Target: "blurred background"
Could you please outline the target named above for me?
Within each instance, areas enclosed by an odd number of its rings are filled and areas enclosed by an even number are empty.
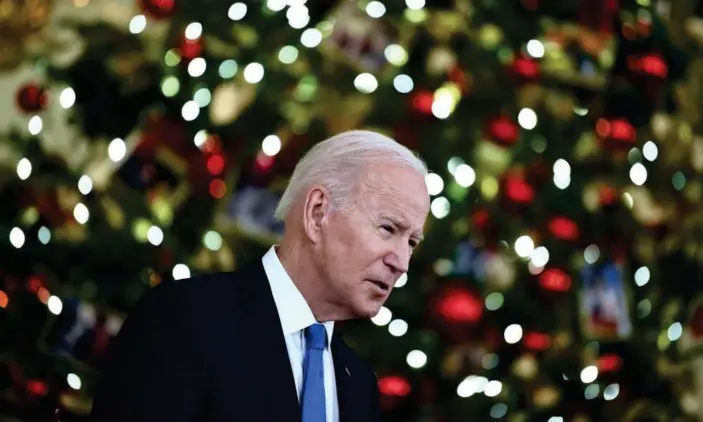
[[[387,134],[421,154],[433,172],[426,179],[432,198],[427,239],[387,304],[373,320],[339,324],[350,344],[372,363],[378,375],[386,421],[421,422],[490,421],[703,421],[703,303],[701,297],[703,250],[703,0],[0,0],[0,416],[1,421],[49,421],[58,407],[69,421],[85,421],[104,353],[130,307],[150,287],[207,272],[230,271],[264,253],[282,231],[271,215],[297,159],[316,142],[345,129],[368,128]]]

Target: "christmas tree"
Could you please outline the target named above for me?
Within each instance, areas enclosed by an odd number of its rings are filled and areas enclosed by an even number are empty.
[[[272,218],[274,206],[297,160],[312,144],[343,130],[363,127],[386,133],[421,154],[433,172],[426,179],[432,199],[426,239],[387,304],[375,319],[339,325],[347,340],[377,371],[386,421],[450,421],[502,419],[513,421],[703,421],[703,366],[698,358],[703,329],[703,311],[698,300],[703,222],[700,206],[703,157],[699,48],[703,44],[702,5],[698,1],[634,0],[417,0],[395,1],[267,0],[263,1],[123,0],[0,0],[0,90],[4,92],[0,125],[0,412],[2,420],[50,420],[59,407],[65,420],[85,419],[105,351],[131,306],[149,287],[209,272],[235,270],[241,263],[258,258],[281,235],[281,225]]]

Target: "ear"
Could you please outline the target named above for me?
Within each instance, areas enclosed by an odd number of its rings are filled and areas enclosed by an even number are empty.
[[[308,238],[315,243],[319,241],[322,229],[326,223],[332,208],[329,193],[327,189],[321,186],[313,186],[307,193],[303,211],[303,227]]]

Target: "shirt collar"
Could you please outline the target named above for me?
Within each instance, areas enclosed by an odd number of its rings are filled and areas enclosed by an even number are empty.
[[[290,335],[298,332],[317,322],[307,302],[284,268],[279,259],[276,252],[276,244],[269,249],[269,250],[262,258],[262,263],[269,282],[280,320],[284,335]],[[333,333],[334,325],[334,320],[323,323],[327,332],[327,343],[329,348]]]

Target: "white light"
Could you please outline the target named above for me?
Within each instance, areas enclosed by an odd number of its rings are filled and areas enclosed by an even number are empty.
[[[73,373],[69,373],[66,380],[69,387],[75,390],[80,390],[82,385],[81,378],[80,380],[79,376]]]
[[[196,40],[201,37],[203,28],[201,24],[197,22],[194,22],[189,24],[186,28],[184,32],[184,36],[189,40]]]
[[[28,125],[28,130],[31,135],[38,135],[43,129],[43,121],[41,117],[35,115],[29,120]]]
[[[193,121],[199,116],[200,112],[200,108],[197,102],[190,100],[185,103],[182,108],[181,113],[184,120],[189,121]]]
[[[412,368],[417,369],[421,368],[426,365],[427,361],[427,355],[423,352],[419,350],[413,350],[408,353],[406,360],[407,364]]]
[[[633,183],[638,186],[642,185],[646,182],[647,178],[647,171],[643,164],[639,163],[635,163],[630,170],[630,178]]]
[[[634,274],[634,279],[636,284],[641,287],[642,286],[646,285],[649,281],[651,275],[649,270],[648,267],[644,266],[637,269]]]
[[[361,73],[355,78],[354,83],[355,88],[359,91],[363,93],[368,94],[374,92],[378,87],[378,82],[374,75],[367,73]]]
[[[553,416],[546,422],[564,422],[564,421],[563,417],[557,416]]]
[[[441,193],[444,187],[444,181],[440,176],[435,173],[428,173],[425,177],[426,186],[429,194],[433,196],[437,195]]]
[[[163,231],[159,227],[155,226],[151,226],[147,232],[147,239],[151,244],[155,246],[159,246],[163,242],[164,236]]]
[[[78,182],[78,188],[81,193],[81,194],[86,195],[90,193],[92,191],[93,185],[92,179],[88,176],[86,175],[82,175],[84,176],[81,176]]]
[[[485,386],[484,390],[484,394],[488,397],[495,397],[499,395],[502,390],[502,384],[500,381],[494,380],[490,380]]]
[[[592,264],[596,262],[599,258],[600,256],[600,250],[598,246],[594,244],[590,244],[592,245],[587,246],[584,251],[584,259],[588,264]]]
[[[304,14],[300,14],[294,15],[294,17],[289,19],[288,22],[289,26],[295,29],[301,29],[305,27],[309,24],[310,20],[310,15],[306,13]],[[307,11],[307,8],[304,9]]]
[[[231,20],[236,21],[243,19],[246,15],[247,11],[247,5],[241,2],[238,2],[231,5],[228,11],[228,16]]]
[[[205,73],[207,66],[205,59],[201,57],[197,57],[190,61],[187,68],[188,74],[192,77],[200,77]]]
[[[514,344],[520,341],[522,337],[523,333],[522,327],[518,324],[512,324],[505,328],[504,337],[505,341],[509,344]]]
[[[321,42],[323,37],[321,32],[317,29],[313,28],[309,28],[304,31],[301,35],[301,44],[306,47],[311,48],[318,46]]]
[[[195,134],[194,138],[194,142],[195,146],[199,148],[203,146],[206,142],[209,136],[206,130],[200,130]]]
[[[126,145],[124,141],[119,138],[114,138],[108,146],[108,156],[113,162],[117,162],[121,160],[125,157],[126,153]]]
[[[56,296],[52,295],[48,300],[47,302],[47,306],[50,312],[54,314],[54,315],[58,315],[62,312],[63,306],[63,304],[60,298]]]
[[[560,158],[556,160],[553,166],[553,173],[556,175],[571,175],[571,168],[569,163],[565,160]]]
[[[269,135],[264,138],[261,148],[263,153],[268,156],[274,156],[280,152],[281,148],[281,141],[279,137],[275,135]]]
[[[570,184],[571,181],[570,174],[559,174],[555,173],[553,177],[553,182],[556,187],[563,190],[567,188]]]
[[[523,108],[518,115],[518,122],[522,128],[527,130],[531,130],[535,128],[537,124],[537,115],[532,109],[528,108]]]
[[[517,255],[522,258],[528,258],[534,252],[535,246],[534,241],[527,235],[520,236],[515,242],[514,248]]]
[[[604,388],[603,394],[604,400],[609,401],[614,399],[618,396],[619,392],[619,384],[615,383],[609,385]]]
[[[21,180],[25,180],[30,177],[32,170],[32,166],[30,161],[26,158],[23,158],[18,162],[16,171],[18,176]]]
[[[37,235],[39,240],[42,244],[48,244],[51,239],[51,232],[47,227],[43,226],[42,225],[38,231]]]
[[[13,246],[18,249],[24,245],[25,241],[25,235],[23,231],[18,227],[14,227],[9,234],[9,240],[12,245]]]
[[[449,214],[450,210],[450,204],[448,200],[444,197],[437,197],[431,201],[431,211],[434,217],[438,219],[443,219]]]
[[[185,264],[179,263],[174,266],[172,270],[172,276],[174,280],[178,280],[190,278],[191,276],[190,270]]]
[[[388,326],[388,330],[391,335],[395,337],[400,337],[406,334],[408,330],[408,323],[401,319],[397,319],[390,322]]]
[[[59,103],[62,108],[67,109],[71,107],[75,104],[76,98],[75,92],[72,88],[68,87],[63,89],[59,97]]]
[[[288,5],[288,1],[286,0],[267,0],[266,5],[269,9],[275,12],[278,12],[282,10]]]
[[[476,174],[473,168],[466,164],[459,164],[455,169],[453,173],[457,184],[463,187],[467,187],[471,186],[475,183],[476,179]]]
[[[412,91],[414,87],[414,83],[411,77],[405,74],[400,74],[395,77],[393,81],[393,85],[396,90],[400,93],[404,94],[408,93]]]
[[[658,149],[657,145],[653,142],[651,141],[647,141],[643,146],[642,151],[644,158],[648,160],[649,161],[655,161],[658,156]]]
[[[542,58],[545,53],[545,48],[543,44],[538,40],[533,39],[528,42],[526,46],[526,49],[529,55],[535,58]]]
[[[425,0],[406,0],[406,6],[411,10],[418,10],[422,9],[425,5]]]
[[[288,45],[281,48],[280,52],[279,50],[278,60],[285,64],[290,64],[296,61],[299,55],[299,51],[296,47],[289,45]]]
[[[439,119],[445,119],[449,117],[453,109],[454,105],[451,98],[447,96],[441,96],[434,99],[431,107],[431,111],[434,116]]]
[[[407,273],[403,273],[398,279],[395,284],[394,287],[395,288],[400,288],[406,285],[407,281],[408,281],[408,277]]]
[[[472,375],[467,377],[458,385],[457,390],[457,395],[463,398],[467,398],[472,396],[475,394],[484,392],[486,387],[489,381],[486,377]]]
[[[142,32],[146,29],[147,24],[147,20],[145,16],[140,14],[135,16],[130,20],[129,25],[129,29],[130,33],[134,34],[138,34]]]
[[[372,18],[380,18],[385,14],[386,10],[385,6],[380,2],[375,0],[368,3],[366,7],[366,13]]]
[[[593,382],[597,379],[598,375],[598,369],[595,365],[591,365],[582,369],[580,375],[581,381],[585,384],[589,384]]]
[[[389,309],[384,306],[382,306],[376,316],[371,318],[372,323],[378,326],[383,326],[388,325],[392,318],[392,313]]]
[[[263,79],[265,71],[263,65],[257,62],[252,62],[245,67],[243,74],[244,78],[248,83],[255,84],[259,82]]]
[[[530,261],[532,265],[538,268],[542,268],[548,263],[550,255],[548,249],[543,246],[535,248],[533,252],[530,256]]]
[[[668,327],[667,334],[668,338],[670,341],[674,341],[678,340],[681,336],[683,332],[682,324],[679,322],[675,322]]]
[[[89,219],[90,213],[87,207],[83,203],[79,203],[74,206],[73,213],[74,219],[80,224],[85,224]]]

